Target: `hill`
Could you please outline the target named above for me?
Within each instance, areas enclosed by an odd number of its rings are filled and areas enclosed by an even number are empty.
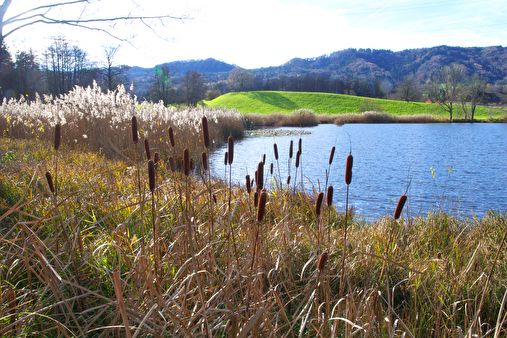
[[[222,107],[232,108],[244,113],[258,113],[265,114],[277,112],[289,113],[301,108],[311,109],[318,114],[332,114],[357,113],[374,110],[399,115],[431,114],[436,115],[447,116],[447,114],[440,109],[438,104],[420,103],[368,98],[349,95],[322,93],[288,92],[268,92],[258,91],[252,92],[229,93],[221,96],[211,101],[205,101],[206,104],[213,107]],[[492,108],[484,107],[477,107],[476,116],[477,119],[484,119],[490,117],[490,112]],[[460,112],[458,112],[457,118],[460,118]]]

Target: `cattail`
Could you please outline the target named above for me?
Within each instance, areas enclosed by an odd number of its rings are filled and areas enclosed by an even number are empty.
[[[175,146],[174,133],[172,127],[170,127],[169,130],[169,136],[171,147],[174,148]]]
[[[263,162],[259,162],[258,164],[256,181],[257,183],[257,189],[262,191],[263,187],[264,176],[263,178],[264,165]]]
[[[224,162],[224,166],[225,164],[227,167],[228,161],[228,152],[225,152]]]
[[[264,189],[261,193],[259,200],[258,206],[257,219],[258,222],[262,222],[265,212],[266,203],[267,199],[267,194],[265,190]]]
[[[155,166],[154,161],[150,159],[148,162],[148,170],[149,182],[149,186],[150,192],[154,193],[153,192],[155,189]]]
[[[55,193],[55,190],[51,174],[49,172],[45,172],[47,173],[45,174],[47,182],[51,192],[54,193]]]
[[[263,154],[263,161],[262,159],[263,165],[265,165],[266,161],[266,154]]]
[[[293,142],[291,139],[290,143],[289,152],[289,158],[292,158],[293,156]]]
[[[155,167],[157,167],[160,161],[160,156],[158,152],[155,152],[154,155],[154,161]]]
[[[58,150],[60,146],[61,138],[61,128],[60,124],[56,124],[55,128],[54,143],[54,147],[55,151],[59,151]]]
[[[215,194],[212,194],[213,199],[214,203],[217,203],[217,199]]]
[[[206,117],[204,116],[202,119],[202,128],[203,142],[205,147],[208,148],[209,148],[209,137],[208,122]]]
[[[234,140],[232,136],[229,136],[228,139],[228,161],[229,165],[232,165],[233,161],[234,149]]]
[[[246,186],[247,192],[249,195],[251,192],[251,185],[250,176],[248,175],[247,174],[245,178],[246,182]]]
[[[188,149],[186,147],[183,152],[183,167],[185,177],[190,175],[190,154]]]
[[[329,165],[331,165],[333,160],[335,151],[335,147],[333,146],[331,150],[331,151],[329,159]]]
[[[407,199],[407,197],[404,193],[399,199],[394,214],[394,218],[395,220],[399,219],[405,203]]]
[[[271,163],[270,166],[270,174],[273,175],[274,167],[273,163]]]
[[[298,149],[298,152],[296,154],[296,160],[295,167],[298,168],[299,166],[301,153]]]
[[[138,144],[137,143],[139,140],[138,131],[137,120],[136,116],[133,116],[132,119],[132,124],[131,122],[132,130],[132,139],[134,144]]]
[[[254,194],[254,207],[256,208],[258,207],[259,195],[258,191],[257,190]]]
[[[302,153],[302,140],[303,139],[299,138],[298,145],[298,152]]]
[[[346,159],[346,167],[345,178],[345,182],[348,186],[351,183],[352,175],[353,160],[353,156],[350,154],[349,154]]]
[[[274,143],[274,152],[275,160],[279,161],[278,160],[278,150],[277,145],[278,144]]]
[[[327,206],[331,206],[332,205],[333,195],[333,186],[330,185],[327,190],[326,200]]]
[[[323,271],[324,269],[329,256],[327,252],[323,252],[325,253],[322,253],[319,259],[318,264],[318,269],[319,271]]]
[[[170,170],[173,172],[177,171],[176,170],[176,166],[174,158],[171,156],[170,158],[169,156],[169,160]]]
[[[320,192],[318,195],[316,203],[316,207],[315,212],[316,210],[316,215],[319,216],[321,212],[321,208],[323,200],[324,194],[323,192]]]
[[[145,153],[146,151],[147,160],[150,160],[151,159],[151,155],[149,145],[148,139],[144,139]]]
[[[209,170],[208,169],[208,163],[207,154],[206,152],[202,152],[201,154],[202,166],[205,171]]]
[[[291,176],[289,175],[287,178],[287,185],[289,185],[291,180]]]

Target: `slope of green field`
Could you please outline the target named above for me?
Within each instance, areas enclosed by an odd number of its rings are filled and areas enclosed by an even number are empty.
[[[213,107],[218,107],[223,106],[229,108],[233,108],[244,113],[256,113],[267,114],[276,112],[289,113],[297,109],[304,108],[312,109],[316,114],[330,114],[359,113],[365,111],[374,111],[387,112],[392,114],[401,115],[429,114],[445,116],[449,114],[443,111],[438,104],[434,104],[415,102],[409,102],[369,98],[347,95],[323,93],[289,92],[275,91],[256,91],[252,92],[238,92],[225,94],[211,101],[205,101],[206,104]],[[483,119],[501,114],[501,110],[485,107],[477,107],[476,114],[476,118]],[[463,118],[463,114],[457,104],[455,110],[454,117],[459,118]]]

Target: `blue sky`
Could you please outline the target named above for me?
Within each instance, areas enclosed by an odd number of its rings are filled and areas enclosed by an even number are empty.
[[[77,45],[88,53],[90,59],[99,62],[103,59],[104,46],[122,44],[116,61],[122,64],[150,67],[160,63],[178,60],[214,58],[249,69],[281,65],[294,57],[309,58],[348,48],[390,49],[396,51],[406,49],[447,45],[468,47],[498,45],[507,46],[507,7],[504,0],[479,1],[475,0],[418,0],[350,0],[346,1],[318,0],[190,0],[186,1],[134,0],[93,0],[85,12],[68,10],[55,11],[55,15],[66,17],[79,14],[84,17],[103,16],[107,13],[122,15],[128,13],[154,15],[163,13],[189,17],[183,21],[171,20],[164,23],[154,22],[150,27],[140,24],[117,23],[111,32],[122,37],[136,36],[127,43],[122,43],[102,33],[72,29],[68,27],[40,25],[25,28],[10,36],[7,43],[12,51],[33,48],[40,54],[51,42],[51,37],[62,34],[73,44]],[[24,9],[52,2],[48,0],[14,0],[7,17],[11,16]]]

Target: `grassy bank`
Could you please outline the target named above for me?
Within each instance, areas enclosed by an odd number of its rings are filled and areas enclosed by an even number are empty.
[[[385,112],[396,115],[432,115],[438,118],[448,118],[448,114],[442,111],[438,104],[434,104],[377,99],[338,94],[316,93],[268,91],[229,93],[205,103],[212,107],[226,107],[235,109],[244,113],[257,113],[261,114],[280,113],[289,113],[299,109],[310,109],[319,114],[327,114],[331,115],[372,111]],[[476,112],[476,118],[482,120],[501,117],[506,115],[506,111],[497,108],[478,106]],[[454,117],[458,119],[465,117],[457,105]]]
[[[152,172],[143,145],[130,143],[124,156],[113,157],[63,144],[56,152],[53,142],[0,138],[0,239],[1,261],[0,336],[137,337],[188,336],[241,337],[314,337],[319,336],[412,337],[501,337],[507,335],[506,312],[507,259],[503,240],[507,230],[506,215],[491,213],[483,219],[457,219],[439,211],[414,218],[385,218],[366,224],[328,205],[325,196],[319,208],[319,192],[305,194],[296,190],[301,169],[292,161],[293,180],[275,175],[276,185],[257,191],[265,197],[255,199],[256,186],[264,179],[254,180],[251,192],[246,184],[236,185],[210,177],[210,171],[196,165],[192,172],[171,167],[171,160],[165,155]],[[191,143],[180,133],[167,148],[168,156],[176,156],[174,148]],[[235,171],[234,156],[230,156],[226,172]],[[345,154],[336,154],[331,162],[345,161]],[[306,166],[304,171],[334,169],[324,168]],[[265,178],[272,174],[266,169],[258,165]],[[280,155],[279,164],[286,164],[288,159]],[[192,153],[204,150],[202,143]],[[193,156],[195,164],[202,156]]]

